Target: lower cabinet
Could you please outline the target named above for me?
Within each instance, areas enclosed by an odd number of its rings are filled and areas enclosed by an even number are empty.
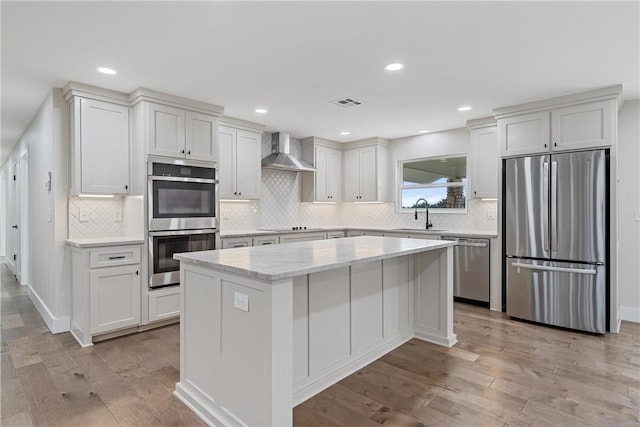
[[[323,233],[300,233],[286,234],[280,235],[280,242],[281,244],[285,243],[302,242],[320,240],[326,240],[326,233],[322,232]]]
[[[90,346],[96,336],[139,326],[141,318],[141,267],[140,262],[141,244],[83,248],[71,247],[71,332],[82,346]]]
[[[178,317],[180,314],[180,286],[174,286],[155,290],[149,291],[148,296],[148,322],[152,322],[170,319]]]
[[[235,248],[244,247],[248,247],[252,246],[252,237],[235,237],[231,238],[221,238],[221,249]]]

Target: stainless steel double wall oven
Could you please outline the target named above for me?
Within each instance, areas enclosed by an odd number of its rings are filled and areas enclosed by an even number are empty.
[[[216,168],[204,166],[200,163],[193,163],[182,160],[168,161],[153,160],[148,162],[148,210],[149,262],[149,287],[154,288],[179,284],[179,262],[173,259],[173,255],[177,253],[215,249],[216,237],[218,231],[217,208],[218,210]]]

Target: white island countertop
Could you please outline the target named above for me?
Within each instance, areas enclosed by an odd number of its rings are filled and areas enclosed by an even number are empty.
[[[371,236],[359,236],[346,238],[293,243],[282,245],[250,247],[185,253],[173,255],[175,259],[222,271],[239,274],[258,279],[271,281],[299,276],[351,265],[390,258],[453,246],[455,242],[445,241]]]

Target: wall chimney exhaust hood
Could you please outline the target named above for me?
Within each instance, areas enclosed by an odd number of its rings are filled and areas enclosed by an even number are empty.
[[[280,132],[272,133],[272,154],[266,157],[262,161],[262,168],[292,171],[316,171],[316,169],[311,165],[294,157],[290,153],[290,138],[289,134]]]

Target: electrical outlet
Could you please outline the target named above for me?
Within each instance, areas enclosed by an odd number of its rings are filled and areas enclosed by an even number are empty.
[[[249,311],[249,296],[238,292],[234,292],[234,308],[247,312]]]
[[[118,222],[122,221],[122,210],[120,209],[114,209],[113,212],[113,220],[114,222]]]
[[[487,219],[491,220],[495,220],[496,216],[496,210],[491,208],[487,210]]]
[[[87,209],[80,209],[79,216],[79,221],[82,222],[89,222],[90,211]]]

